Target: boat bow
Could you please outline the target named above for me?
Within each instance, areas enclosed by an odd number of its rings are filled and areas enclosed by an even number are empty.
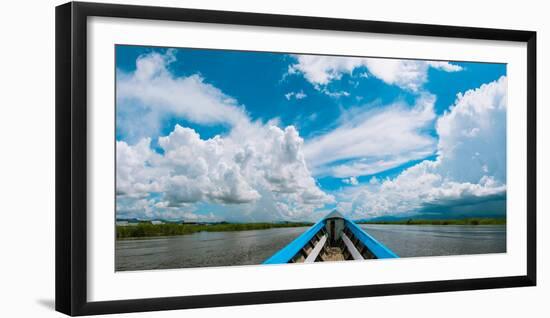
[[[286,246],[277,252],[264,262],[264,264],[275,264],[330,261],[345,260],[380,259],[389,258],[397,258],[397,255],[362,229],[353,221],[345,217],[337,211],[333,211],[303,233]]]

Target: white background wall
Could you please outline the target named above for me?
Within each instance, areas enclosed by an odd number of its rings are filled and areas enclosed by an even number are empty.
[[[63,1],[12,1],[4,4],[0,12],[0,31],[2,47],[0,51],[0,307],[0,317],[59,317],[64,316],[53,311],[54,301],[54,7]],[[550,24],[545,1],[515,1],[507,3],[503,1],[410,1],[404,0],[364,1],[342,0],[335,1],[275,0],[251,1],[240,0],[138,1],[116,1],[111,2],[147,4],[226,10],[304,15],[501,28],[537,30],[538,34],[538,197],[538,253],[539,278],[537,287],[357,299],[193,310],[121,315],[117,317],[247,317],[290,317],[307,316],[326,317],[358,314],[362,316],[459,317],[517,317],[521,316],[546,317],[550,316],[550,279],[544,267],[548,267],[550,235],[545,230],[548,225],[547,211],[550,203],[548,178],[550,171],[543,163],[550,160],[549,144],[544,141],[546,136],[550,136],[550,126],[543,126],[550,118],[548,89],[550,77],[547,58],[550,54]]]

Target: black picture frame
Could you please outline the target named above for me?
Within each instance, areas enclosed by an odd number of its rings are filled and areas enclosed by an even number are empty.
[[[511,30],[356,20],[189,9],[160,7],[71,2],[56,7],[56,92],[56,274],[55,309],[69,315],[84,315],[242,305],[407,294],[528,286],[536,286],[536,32]],[[495,40],[522,42],[527,44],[527,168],[527,204],[526,208],[527,226],[527,274],[523,276],[450,280],[341,287],[252,292],[225,294],[88,302],[87,297],[87,219],[86,215],[87,193],[87,18],[92,16],[140,19],[199,22],[225,24],[361,32],[418,36]]]

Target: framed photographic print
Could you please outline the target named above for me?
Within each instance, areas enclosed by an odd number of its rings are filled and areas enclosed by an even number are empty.
[[[420,293],[536,285],[536,32],[172,8],[71,2],[56,8],[56,310],[71,315],[83,315]]]

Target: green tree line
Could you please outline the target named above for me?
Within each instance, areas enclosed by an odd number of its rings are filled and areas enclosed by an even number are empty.
[[[466,218],[464,219],[408,219],[402,220],[380,221],[369,221],[359,222],[362,224],[390,224],[413,225],[502,225],[506,224],[506,218]]]
[[[203,231],[208,232],[246,231],[249,230],[261,230],[274,228],[295,227],[300,227],[311,226],[311,223],[303,223],[299,222],[297,223],[229,223],[207,224],[180,224],[170,223],[162,224],[140,223],[136,225],[123,226],[117,225],[116,228],[116,237],[121,239],[126,238],[151,237],[185,235]]]

